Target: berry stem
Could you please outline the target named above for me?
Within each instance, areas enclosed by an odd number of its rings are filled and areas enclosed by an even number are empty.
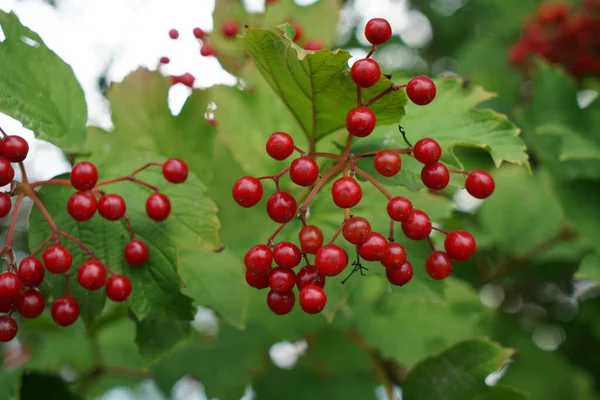
[[[97,258],[91,249],[78,239],[64,231],[58,229],[55,233],[58,235],[62,236],[70,240],[88,254],[88,257],[95,259]]]
[[[347,221],[347,218],[345,217],[339,228],[336,231],[332,237],[328,244],[333,244],[342,231]],[[344,211],[348,210],[349,212],[349,209],[345,209]]]
[[[3,137],[7,137],[8,135],[2,128],[1,126],[0,128],[0,132]]]
[[[388,240],[389,242],[393,242],[395,241],[394,236],[394,222],[396,222],[392,219],[390,219],[390,224]]]
[[[321,188],[326,183],[332,178],[339,174],[343,169],[346,163],[344,161],[340,161],[332,167],[317,181],[312,189],[298,210],[299,217],[303,219],[310,203],[317,193]]]
[[[370,58],[375,51],[376,50],[376,46],[374,45],[372,45],[370,50],[368,54],[367,54],[365,58]]]
[[[315,152],[311,153],[307,153],[302,155],[305,156],[315,158],[320,157],[338,160],[342,160],[342,157],[338,155],[332,153],[322,152]]]
[[[268,239],[267,241],[267,245],[272,248],[275,245],[274,240],[276,237],[287,224],[290,221],[283,223],[282,223]]]
[[[107,186],[105,185],[126,181],[130,181],[132,182],[148,188],[156,192],[160,192],[159,188],[144,181],[140,180],[136,178],[132,175],[127,175],[129,176],[125,176],[111,179],[99,182],[96,185],[96,187]]]
[[[265,176],[259,177],[256,179],[260,180],[271,179],[275,181],[276,182],[285,174],[290,170],[290,166],[288,166],[281,171],[275,175]]]
[[[367,180],[374,186],[390,201],[393,197],[378,181],[369,174],[357,167],[355,167],[355,172],[360,176]]]
[[[439,228],[433,226],[432,229],[439,232],[444,234],[447,235],[448,235],[448,232]]]
[[[47,185],[68,186],[72,186],[70,180],[62,179],[49,179],[51,180],[33,182],[30,186],[33,188]]]
[[[432,240],[430,236],[429,237],[428,235],[427,240],[433,252],[437,251],[436,250],[436,249]]]
[[[26,195],[30,197],[34,203],[40,210],[40,211],[46,220],[51,229],[55,234],[59,229],[46,208],[33,190],[31,186],[27,184],[19,185],[19,186],[23,191]]]
[[[126,228],[127,229],[132,240],[135,239],[135,233],[131,224],[129,215],[126,213],[124,213],[122,219],[125,224]],[[93,189],[92,191],[93,195],[99,199],[106,194],[103,190],[99,189]]]
[[[129,176],[134,176],[148,168],[154,166],[158,166],[162,167],[163,165],[162,163],[154,162],[150,162],[132,172]]]
[[[469,173],[470,172],[459,170],[451,169],[447,170],[452,173],[462,174],[464,175],[468,175]]]
[[[362,94],[361,87],[357,85],[357,106],[359,106],[361,104],[362,100]]]
[[[342,155],[342,159],[347,159],[350,154],[352,142],[353,140],[353,135],[349,134],[348,135],[345,147]]]
[[[365,158],[368,157],[372,157],[374,156],[382,150],[378,150],[376,151],[372,151],[358,154],[353,157],[355,159]],[[394,152],[398,154],[410,154],[411,152],[411,148],[402,148],[398,149],[385,149]]]
[[[406,85],[398,85],[392,84],[391,86],[372,98],[368,100],[361,103],[360,106],[367,107],[368,107],[383,97],[394,91],[398,90],[401,88],[406,87]]]
[[[21,179],[23,184],[28,184],[28,179],[27,175],[23,162],[19,162],[18,164],[21,172],[22,177]]]
[[[22,193],[18,195],[14,208],[13,208],[8,230],[7,235],[5,247],[6,251],[13,260],[14,256],[12,250],[12,244],[13,240],[19,212],[23,200],[26,194]]]
[[[49,242],[55,238],[55,236],[56,235],[52,234],[47,238],[35,249],[31,252],[31,256],[34,256],[42,250]]]

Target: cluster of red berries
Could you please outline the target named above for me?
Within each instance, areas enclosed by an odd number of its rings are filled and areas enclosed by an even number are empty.
[[[600,75],[600,0],[586,0],[579,10],[571,9],[566,3],[541,4],[534,16],[526,21],[520,38],[509,50],[508,57],[511,64],[528,72],[532,66],[531,62],[534,55],[540,56],[553,63],[561,64],[575,76],[581,76],[593,74]]]
[[[0,273],[0,342],[10,342],[18,333],[18,324],[12,315],[16,310],[22,317],[30,319],[40,317],[46,306],[45,295],[37,288],[43,283],[46,272],[53,274],[63,274],[68,282],[73,259],[71,252],[59,242],[64,237],[79,246],[87,255],[87,259],[78,268],[77,279],[80,286],[93,292],[104,287],[108,298],[117,302],[127,300],[133,287],[127,276],[116,274],[104,265],[83,242],[58,228],[33,189],[45,185],[60,185],[71,186],[78,190],[67,202],[66,210],[76,222],[89,221],[97,211],[105,219],[111,221],[124,220],[131,237],[124,250],[124,257],[127,263],[133,267],[143,266],[149,259],[149,247],[135,235],[126,212],[126,204],[123,198],[116,194],[107,194],[99,188],[114,182],[131,181],[154,190],[146,202],[146,213],[153,221],[163,221],[169,216],[171,208],[170,200],[155,187],[134,176],[150,166],[161,166],[164,178],[171,183],[182,183],[187,179],[188,167],[181,159],[172,158],[163,164],[150,163],[127,176],[99,182],[97,167],[89,162],[80,162],[73,167],[69,181],[57,179],[30,183],[26,178],[21,182],[14,181],[14,171],[10,162],[21,163],[20,167],[24,170],[22,162],[26,158],[28,151],[27,143],[19,136],[5,136],[0,143],[0,182],[11,183],[11,194],[17,197],[5,245],[0,251],[7,266],[7,271]],[[24,258],[17,266],[11,243],[16,222],[16,216],[24,196],[29,196],[42,212],[52,229],[52,234],[30,255]],[[61,326],[69,326],[77,320],[80,314],[80,305],[76,298],[69,294],[69,284],[65,282],[67,295],[57,298],[52,305],[51,314],[54,321]],[[8,194],[0,193],[1,218],[7,216],[11,208],[11,200]],[[42,252],[41,260],[35,255]]]
[[[434,228],[428,215],[421,210],[415,209],[409,199],[399,196],[394,197],[373,177],[355,165],[357,160],[372,157],[376,171],[383,176],[392,177],[401,171],[401,154],[412,156],[423,164],[422,179],[426,186],[433,189],[444,189],[448,184],[450,171],[439,161],[443,150],[434,139],[423,139],[405,149],[390,149],[351,155],[352,138],[369,136],[376,125],[376,117],[369,106],[388,93],[404,88],[411,101],[418,105],[428,105],[436,97],[436,86],[430,78],[414,77],[407,85],[394,85],[368,101],[361,102],[360,89],[374,86],[382,76],[378,62],[370,58],[376,47],[387,42],[393,33],[386,19],[377,18],[368,21],[364,33],[373,47],[366,58],[356,61],[351,68],[351,76],[359,91],[358,106],[350,110],[346,119],[348,134],[346,147],[341,155],[330,153],[307,153],[298,148],[289,134],[282,132],[273,133],[266,142],[266,153],[275,160],[284,161],[296,151],[301,154],[277,175],[260,177],[244,176],[235,183],[232,192],[234,200],[242,207],[253,207],[261,201],[264,190],[261,180],[273,180],[277,189],[266,200],[266,211],[271,220],[281,224],[265,244],[258,244],[249,249],[244,258],[247,284],[258,289],[270,288],[266,302],[273,312],[280,315],[289,313],[295,304],[294,286],[299,290],[299,303],[304,313],[315,314],[321,312],[328,299],[324,289],[326,278],[338,275],[349,266],[349,256],[343,248],[333,243],[339,235],[356,247],[357,257],[350,275],[357,271],[363,272],[361,261],[378,261],[385,267],[387,279],[394,285],[405,285],[413,277],[413,267],[407,259],[407,252],[403,245],[394,241],[394,224],[399,222],[405,237],[414,240],[428,239],[433,249],[424,266],[433,279],[443,279],[452,272],[452,260],[461,261],[469,259],[477,248],[472,235],[465,231],[442,232],[446,234],[445,252],[435,250],[429,236]],[[374,231],[366,218],[351,215],[350,209],[361,202],[363,191],[355,175],[362,177],[382,192],[388,198],[387,212],[390,219],[390,231],[388,237]],[[344,211],[344,221],[327,244],[320,227],[307,224],[306,217],[309,205],[322,187],[341,174],[331,185],[331,195],[334,203]],[[496,186],[492,178],[486,171],[475,171],[467,174],[466,190],[475,197],[484,198],[492,194]],[[298,235],[299,246],[290,242],[275,242],[276,236],[296,216],[303,222]],[[300,204],[290,193],[280,190],[279,181],[286,173],[297,186],[313,188]],[[322,171],[315,159],[320,157],[337,161],[328,171]],[[297,273],[293,270],[303,262],[307,263]],[[400,131],[406,140],[405,132],[401,126]],[[314,255],[314,262],[310,262],[309,255]]]

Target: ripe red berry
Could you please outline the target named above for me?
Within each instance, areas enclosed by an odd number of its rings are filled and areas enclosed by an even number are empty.
[[[147,245],[142,241],[138,239],[133,239],[125,245],[124,254],[125,259],[129,265],[134,266],[140,266],[144,264],[148,261],[149,255],[149,250]]]
[[[357,246],[358,254],[364,259],[368,261],[379,261],[386,256],[389,250],[388,243],[384,236],[376,232],[370,232],[365,241]]]
[[[276,160],[280,161],[285,159],[289,157],[295,150],[293,138],[289,134],[282,132],[276,132],[271,135],[267,141],[266,146],[266,151],[269,156]]]
[[[316,39],[311,39],[306,42],[303,48],[306,50],[312,51],[316,51],[320,50],[324,48],[323,44],[318,40]]]
[[[237,181],[233,187],[232,194],[235,201],[241,206],[247,208],[253,207],[255,205],[260,201],[263,195],[263,187],[261,181],[251,176],[244,176]]]
[[[421,178],[425,186],[431,189],[437,190],[441,190],[447,187],[449,183],[450,179],[450,174],[448,169],[443,163],[437,162],[432,164],[426,165],[422,168],[421,174]]]
[[[87,191],[95,187],[98,180],[98,173],[97,169],[93,163],[87,162],[78,162],[73,168],[71,172],[71,183],[74,188],[80,191]]]
[[[365,58],[357,61],[352,65],[351,70],[351,76],[355,84],[362,88],[367,88],[371,87],[376,84],[379,80],[381,76],[381,71],[378,63],[374,60],[370,58]]]
[[[8,299],[13,298],[17,298],[20,292],[22,287],[22,283],[17,274],[10,271],[5,271],[7,272],[0,273],[0,298]]]
[[[279,191],[272,194],[267,201],[267,213],[272,220],[278,223],[284,223],[289,221],[296,215],[297,205],[296,201],[292,195],[286,192]]]
[[[236,37],[238,33],[239,29],[239,27],[237,21],[233,20],[228,20],[230,21],[225,21],[222,25],[222,32],[225,37],[229,39],[232,39]]]
[[[426,238],[430,235],[432,228],[432,224],[428,215],[424,212],[420,210],[413,209],[408,218],[401,222],[401,226],[404,233],[407,237],[413,240],[422,240]]]
[[[369,20],[365,27],[365,35],[367,39],[371,44],[376,45],[380,45],[385,43],[391,38],[392,34],[392,30],[391,26],[387,20],[382,18],[374,18]]]
[[[296,282],[296,278],[295,274],[292,270],[288,268],[276,267],[271,272],[269,276],[269,285],[272,291],[280,293],[284,293],[290,291],[294,288]]]
[[[107,297],[113,301],[117,302],[121,302],[127,299],[131,293],[132,289],[131,282],[126,276],[116,274],[111,276],[106,283],[106,291]]]
[[[5,158],[11,162],[17,163],[25,160],[28,154],[29,148],[28,144],[26,140],[19,136],[14,135],[10,135],[0,140],[0,156]]]
[[[423,164],[428,165],[438,162],[441,157],[442,151],[441,146],[434,140],[429,138],[425,138],[418,141],[413,148],[413,154],[416,159]]]
[[[293,308],[295,304],[295,294],[291,291],[284,293],[279,293],[272,291],[270,291],[267,296],[267,304],[270,309],[277,315],[284,315],[289,313]]]
[[[161,193],[154,193],[147,198],[146,207],[146,211],[148,216],[153,220],[158,222],[163,221],[169,216],[171,210],[171,206],[169,198],[165,195]],[[100,210],[100,203],[99,205],[99,212]]]
[[[120,195],[114,194],[108,194],[101,197],[98,203],[98,211],[101,216],[106,219],[110,221],[115,221],[121,219],[124,215],[126,211],[126,204],[124,200]]]
[[[273,261],[273,253],[268,246],[263,244],[259,244],[254,246],[247,251],[244,258],[244,263],[247,269],[251,270],[252,272],[260,274],[266,272],[270,268]]]
[[[193,33],[194,37],[198,39],[202,39],[205,37],[205,33],[201,28],[197,27],[193,29]]]
[[[9,184],[13,181],[15,174],[15,172],[12,166],[8,160],[4,158],[0,158],[0,186],[4,186]]]
[[[325,307],[327,302],[327,296],[323,288],[316,285],[312,284],[307,286],[300,290],[299,297],[299,303],[303,311],[309,314],[317,314],[321,312]]]
[[[332,195],[334,203],[341,208],[351,208],[357,205],[362,198],[362,189],[358,182],[354,178],[348,177],[342,177],[335,181],[332,187]]]
[[[293,38],[293,41],[298,41],[302,38],[303,32],[303,28],[301,24],[296,21],[290,21],[290,23],[293,27],[295,31],[295,34]]]
[[[345,223],[342,229],[342,234],[347,241],[353,244],[357,245],[365,241],[371,231],[371,226],[367,219],[360,217],[352,217]]]
[[[18,332],[18,325],[14,318],[8,315],[2,315],[0,318],[0,342],[6,343],[12,341],[16,336]]]
[[[20,293],[16,306],[17,310],[23,317],[31,319],[36,318],[42,314],[44,310],[46,305],[44,296],[38,289],[34,288],[27,288]]]
[[[303,252],[310,254],[316,254],[318,250],[322,247],[324,240],[324,236],[320,228],[314,225],[307,225],[300,230],[298,235],[300,246]]]
[[[78,301],[73,297],[69,295],[58,298],[53,304],[51,310],[52,317],[55,322],[59,325],[63,327],[69,326],[73,324],[79,317],[80,313],[80,307]]]
[[[49,272],[57,274],[63,273],[67,271],[71,267],[72,263],[72,254],[66,248],[59,244],[52,244],[45,249],[42,255],[42,259],[45,267]]]
[[[443,279],[450,275],[453,269],[452,262],[450,258],[445,252],[439,251],[435,251],[430,254],[426,260],[426,270],[430,277],[434,279],[439,280]]]
[[[201,48],[200,53],[203,57],[213,56],[216,54],[214,49],[210,43],[204,42]]]
[[[495,183],[493,179],[490,174],[484,171],[480,170],[475,170],[470,173],[467,177],[465,187],[468,193],[472,196],[479,199],[484,199],[490,196],[494,192],[495,188]]]
[[[183,75],[177,76],[172,76],[171,79],[173,85],[180,83],[188,87],[193,88],[193,85],[195,81],[195,77],[192,74],[188,73],[184,73]]]
[[[186,163],[182,160],[178,158],[171,158],[164,163],[162,169],[163,175],[168,182],[176,184],[180,183],[185,182],[188,176],[188,167]]]
[[[388,280],[391,284],[399,286],[403,286],[411,280],[413,276],[413,268],[411,264],[407,261],[401,265],[395,265],[389,268],[386,268],[386,276]]]
[[[70,216],[75,220],[79,222],[88,221],[93,217],[96,212],[98,205],[98,203],[94,195],[88,192],[77,192],[72,195],[67,203],[67,210]]]
[[[2,192],[1,194],[0,192],[0,218],[4,218],[5,217],[9,214],[12,207],[11,197],[7,195],[8,194]]]
[[[449,257],[458,261],[466,261],[476,252],[476,242],[472,235],[468,232],[463,230],[457,230],[455,231],[449,232],[445,240],[445,250]]]
[[[33,286],[37,287],[42,283],[45,275],[45,271],[42,262],[37,258],[33,256],[26,256],[20,263],[18,269],[18,275],[23,285],[28,286]]]
[[[6,298],[0,297],[0,313],[7,313],[11,312],[14,308],[15,307],[17,298]]]
[[[325,276],[335,276],[341,273],[346,267],[348,263],[348,256],[344,249],[334,244],[329,244],[320,248],[317,253],[315,259],[315,265],[319,273]]]
[[[176,29],[173,29],[169,30],[169,37],[174,40],[178,38],[179,37],[179,33]]]
[[[407,85],[406,91],[408,96],[411,101],[417,105],[423,106],[428,104],[432,102],[436,95],[436,87],[434,82],[429,78],[424,76],[414,77],[416,78],[411,79]]]
[[[86,289],[92,291],[100,289],[106,282],[106,268],[100,261],[96,260],[88,260],[83,263],[80,267],[78,271],[78,281],[81,286]]]
[[[413,210],[412,204],[406,197],[397,196],[390,200],[387,206],[387,210],[389,217],[395,221],[401,222],[407,219]]]
[[[407,253],[405,248],[400,244],[396,242],[390,242],[388,245],[388,250],[389,250],[386,254],[380,261],[383,266],[387,268],[399,267],[403,265],[407,260]]]
[[[306,265],[299,270],[296,276],[296,285],[298,290],[302,290],[306,286],[313,284],[323,288],[325,285],[326,280],[325,276],[321,275],[318,271],[316,267],[311,265]]]
[[[376,125],[376,116],[369,108],[360,106],[352,109],[348,112],[346,119],[346,127],[349,133],[357,137],[366,137],[372,133]]]
[[[159,62],[162,64],[169,64],[170,62],[170,61],[169,57],[164,56],[160,58]]]
[[[280,242],[274,246],[273,251],[273,258],[275,262],[279,267],[286,268],[293,268],[300,264],[302,258],[302,254],[300,250],[297,246],[290,242]]]
[[[318,179],[319,175],[319,167],[316,161],[309,157],[301,157],[296,159],[291,163],[289,172],[290,178],[294,183],[300,186],[310,186]]]
[[[374,166],[377,172],[383,176],[387,177],[391,177],[395,175],[400,171],[401,167],[401,159],[400,155],[390,150],[384,150],[377,152],[374,158]]]
[[[246,269],[245,276],[246,281],[248,285],[257,289],[263,289],[269,287],[269,276],[272,270],[270,267],[268,270],[262,273],[257,273],[253,272],[249,269]]]

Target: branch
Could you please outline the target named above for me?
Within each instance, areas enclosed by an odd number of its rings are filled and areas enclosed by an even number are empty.
[[[357,167],[355,167],[355,172],[360,176],[366,179],[381,192],[389,200],[390,200],[394,197],[378,182],[369,174]]]

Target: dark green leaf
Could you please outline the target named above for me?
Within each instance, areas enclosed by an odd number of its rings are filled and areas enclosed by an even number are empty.
[[[38,400],[42,398],[49,399],[73,400],[82,399],[70,391],[68,385],[59,376],[42,374],[33,372],[28,372],[23,374],[20,395],[20,400]]]

